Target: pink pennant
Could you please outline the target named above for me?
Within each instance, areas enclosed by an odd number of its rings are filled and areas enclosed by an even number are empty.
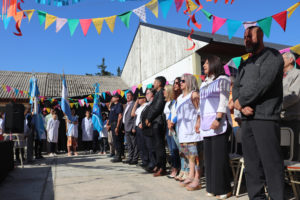
[[[169,81],[168,82],[167,80],[166,85],[169,85]]]
[[[254,22],[248,21],[243,23],[244,27],[245,30],[250,27],[252,26],[256,26],[257,24],[257,22]]]
[[[84,34],[85,37],[87,33],[91,24],[92,20],[93,19],[80,19],[80,23],[82,30]]]
[[[229,76],[231,76],[231,75],[228,64],[227,63],[224,67],[225,73],[226,74]]]
[[[115,95],[116,93],[116,91],[113,91],[112,94]]]
[[[183,4],[184,0],[175,0],[176,11],[179,12],[179,11]]]
[[[213,16],[213,23],[212,34],[214,34],[224,25],[227,20],[228,19],[217,17],[218,16]]]
[[[137,88],[137,86],[132,86],[132,91],[134,94]]]
[[[84,100],[82,99],[83,100],[78,100],[79,103],[82,108],[84,105]]]
[[[281,54],[291,51],[290,50],[290,48],[286,48],[279,51]]]
[[[11,90],[11,87],[10,86],[6,86],[7,93],[8,92],[12,91]]]

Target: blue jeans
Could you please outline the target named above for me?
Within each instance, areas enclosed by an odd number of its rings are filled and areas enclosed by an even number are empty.
[[[166,137],[167,141],[170,154],[171,158],[171,164],[173,168],[179,169],[181,165],[180,159],[178,146],[177,145],[173,137],[169,135],[169,130],[167,130]]]

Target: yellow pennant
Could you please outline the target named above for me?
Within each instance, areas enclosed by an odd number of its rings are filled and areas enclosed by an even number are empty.
[[[116,15],[114,16],[104,18],[111,32],[115,31],[114,30],[115,25],[115,21],[117,16]]]
[[[47,112],[50,113],[50,108],[46,108]]]
[[[92,19],[92,21],[99,35],[100,35],[101,32],[104,19],[105,18],[96,18]]]
[[[199,75],[194,75],[195,79],[196,77],[197,82],[199,82],[199,77],[200,79]]]
[[[245,54],[241,56],[244,61],[248,59],[250,55],[250,53],[246,54]]]
[[[121,95],[120,93],[121,97],[124,97],[125,94],[124,91],[121,91]]]
[[[152,11],[152,12],[156,17],[157,19],[158,17],[158,1],[156,0],[151,0],[150,2],[146,4],[146,7]]]
[[[94,104],[93,103],[89,103],[89,104],[92,109]]]
[[[73,108],[74,107],[74,103],[70,103],[70,107]]]
[[[186,7],[187,5],[187,9],[189,7],[190,8],[190,12],[191,12],[198,8],[198,7],[192,0],[188,0],[187,3]]]
[[[142,84],[139,84],[138,87],[139,90],[142,86]]]
[[[6,86],[4,85],[2,85],[3,90],[6,91]]]
[[[300,4],[300,2],[299,2],[295,4],[294,5],[287,9],[288,13],[288,18],[290,18],[290,17],[296,9]]]
[[[30,22],[30,21],[35,10],[33,9],[31,10],[24,10],[24,12],[26,12],[29,22]]]
[[[47,12],[46,14],[45,29],[46,30],[50,25],[56,21],[57,17],[49,14]]]
[[[298,54],[299,56],[300,54],[300,44],[297,45],[292,47],[291,46],[290,50]]]

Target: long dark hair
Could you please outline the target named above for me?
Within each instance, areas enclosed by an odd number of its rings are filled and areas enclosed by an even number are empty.
[[[173,98],[175,101],[182,93],[182,91],[180,87],[181,77],[177,77],[174,81],[174,85],[177,80],[179,83],[179,88],[176,92],[173,88],[174,93],[173,91],[173,94],[174,95]]]
[[[213,55],[212,55],[207,58],[209,65],[209,72],[208,76],[214,75],[215,76],[214,80],[218,78],[219,76],[224,75],[225,75],[225,71],[221,61],[221,58],[217,56]]]

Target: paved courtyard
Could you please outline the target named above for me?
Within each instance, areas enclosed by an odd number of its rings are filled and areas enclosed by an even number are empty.
[[[211,200],[216,198],[210,198],[205,196],[205,189],[198,191],[189,192],[184,188],[180,187],[179,183],[166,177],[161,177],[155,178],[139,167],[135,166],[125,165],[121,163],[114,164],[110,162],[110,159],[105,156],[93,155],[80,155],[76,157],[67,157],[64,155],[60,155],[54,158],[47,157],[43,160],[35,163],[34,165],[26,165],[23,169],[19,167],[12,171],[4,181],[0,184],[0,199],[7,200],[65,200],[69,199],[88,200],[120,199],[137,200],[157,200],[161,199],[166,200],[180,200],[187,199],[192,200],[196,199]],[[248,199],[247,195],[240,198],[240,200]],[[236,199],[234,197],[229,199]]]

